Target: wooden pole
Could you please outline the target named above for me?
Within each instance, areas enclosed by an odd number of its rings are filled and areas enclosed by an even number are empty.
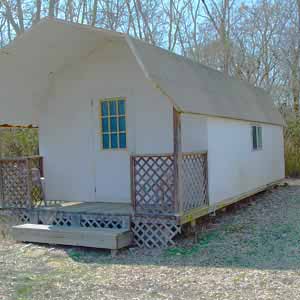
[[[182,145],[181,122],[181,114],[174,107],[173,110],[173,120],[174,142],[174,183],[175,187],[174,196],[175,208],[177,213],[182,214],[183,212],[183,208],[182,187],[182,182],[181,184],[182,176],[181,177],[182,169]]]
[[[3,208],[4,206],[4,193],[3,178],[2,163],[1,158],[2,160],[3,154],[3,130],[4,129],[0,128],[0,208]]]
[[[26,169],[27,175],[27,207],[29,208],[33,208],[33,204],[32,197],[31,192],[32,194],[32,179],[31,168],[30,159],[28,158],[26,159],[25,160]]]
[[[42,177],[44,177],[44,166],[43,157],[42,156],[37,159],[39,159],[39,163],[40,175]]]
[[[131,193],[131,200],[132,206],[134,210],[134,213],[136,210],[136,191],[135,186],[136,188],[135,171],[135,158],[132,156],[130,156],[130,175]]]

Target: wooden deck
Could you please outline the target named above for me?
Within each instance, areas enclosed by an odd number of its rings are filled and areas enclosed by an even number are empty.
[[[98,202],[84,202],[86,203],[80,202],[64,202],[59,206],[40,207],[39,210],[53,211],[57,212],[74,213],[96,214],[115,215],[115,216],[122,215],[122,216],[126,215],[131,216],[133,213],[133,209],[131,203],[120,203]]]

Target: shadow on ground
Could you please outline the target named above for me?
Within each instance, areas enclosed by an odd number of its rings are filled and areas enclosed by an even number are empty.
[[[175,266],[209,267],[226,268],[242,268],[280,270],[293,270],[300,269],[300,187],[281,187],[269,192],[263,193],[244,203],[236,205],[220,215],[211,218],[206,222],[204,230],[198,234],[198,240],[196,244],[191,237],[187,238],[180,237],[176,247],[163,250],[145,250],[134,248],[122,251],[117,258],[111,258],[109,251],[79,248],[63,248],[74,261],[85,264],[141,264]]]
[[[0,236],[0,299],[10,300],[87,299],[118,299],[127,300],[138,299],[153,300],[170,299],[179,300],[183,299],[204,300],[231,299],[239,300],[260,299],[299,299],[300,253],[300,187],[293,186],[278,189],[258,195],[253,199],[239,204],[199,225],[199,238],[197,243],[193,243],[193,238],[179,238],[176,247],[163,250],[147,250],[135,248],[121,251],[117,258],[112,258],[109,251],[84,248],[47,246],[43,245],[18,243]],[[10,228],[5,224],[2,228],[0,219],[0,233]]]

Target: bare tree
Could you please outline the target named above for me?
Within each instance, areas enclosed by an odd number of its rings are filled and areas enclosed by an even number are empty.
[[[49,4],[48,15],[50,17],[54,17],[55,15],[55,5],[56,1],[54,0],[49,0]]]
[[[235,0],[223,0],[220,6],[216,0],[210,0],[208,4],[206,0],[202,0],[203,6],[208,18],[211,22],[213,26],[217,33],[222,45],[223,49],[223,71],[227,76],[229,73],[231,53],[230,55],[231,48],[230,46],[231,44],[230,40],[231,20],[231,14],[233,6],[234,6]]]
[[[36,10],[35,17],[33,19],[33,23],[35,23],[39,22],[41,18],[41,14],[42,0],[36,0]]]
[[[71,21],[128,33],[135,37],[178,53],[222,71],[227,75],[234,76],[271,91],[276,101],[293,107],[295,111],[299,111],[300,89],[300,0],[258,0],[242,2],[237,0],[68,0],[36,0],[32,1],[20,0],[0,0],[0,47],[4,46],[31,26],[45,16],[62,18]]]
[[[7,19],[7,21],[13,28],[16,34],[16,35],[20,35],[22,33],[21,29],[19,25],[15,20],[15,19],[13,15],[12,7],[10,5],[7,0],[1,0],[1,3],[4,5],[5,9],[5,15]]]

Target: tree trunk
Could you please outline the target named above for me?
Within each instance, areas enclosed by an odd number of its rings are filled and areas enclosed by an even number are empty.
[[[48,16],[52,18],[53,16],[54,18],[55,4],[55,0],[49,0],[49,7]]]
[[[99,0],[94,0],[93,7],[92,15],[92,19],[91,26],[95,26],[96,25],[97,17],[98,1]]]
[[[300,70],[300,23],[300,0],[297,0],[297,10],[298,8],[297,15],[298,18],[297,29],[298,34],[297,39],[296,48],[294,52],[294,59],[292,67],[292,88],[293,100],[294,112],[299,112],[300,89],[300,80],[299,76]]]
[[[21,0],[17,0],[17,13],[19,24],[20,29],[20,33],[23,33],[25,29],[24,26],[24,18],[23,13],[22,2]]]
[[[42,0],[36,0],[36,13],[33,23],[38,23],[40,20],[41,16],[41,12]]]
[[[8,20],[8,23],[11,24],[16,33],[16,35],[20,35],[21,33],[21,31],[19,25],[16,23],[12,14],[11,8],[7,1],[8,0],[2,0],[2,2],[6,10],[6,16]]]

